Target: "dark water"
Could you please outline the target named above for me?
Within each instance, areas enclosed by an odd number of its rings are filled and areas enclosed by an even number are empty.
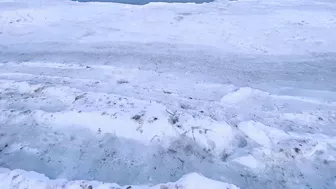
[[[147,4],[151,2],[158,2],[175,3],[198,3],[196,4],[212,2],[214,0],[74,0],[72,1],[85,2],[107,2],[120,3],[129,4],[138,5],[142,5]]]

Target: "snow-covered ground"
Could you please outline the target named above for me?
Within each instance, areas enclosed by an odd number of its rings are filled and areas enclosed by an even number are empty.
[[[70,189],[109,189],[114,188],[137,189],[261,189],[331,189],[336,188],[336,3],[331,0],[243,0],[233,1],[219,0],[205,4],[180,4],[152,3],[145,5],[133,5],[109,3],[80,3],[67,0],[0,0],[0,189],[26,188],[31,189],[63,188]]]

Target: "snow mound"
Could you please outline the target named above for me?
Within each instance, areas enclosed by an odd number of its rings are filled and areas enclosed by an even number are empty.
[[[247,87],[243,87],[233,92],[229,93],[222,97],[221,102],[224,103],[234,104],[247,99],[253,95],[254,94],[260,91]]]
[[[123,187],[116,184],[104,183],[99,182],[95,181],[78,181],[56,180],[51,180],[47,177],[41,174],[34,172],[28,172],[21,170],[12,170],[0,168],[0,181],[2,184],[2,189],[16,189],[20,188],[31,189],[51,189],[49,188],[58,189],[119,189],[124,188],[131,189],[174,189],[178,188],[189,189],[229,189],[240,189],[234,185],[209,179],[199,174],[195,173],[191,173],[182,177],[181,179],[176,182],[169,183],[165,184],[160,184],[153,186],[125,186]]]

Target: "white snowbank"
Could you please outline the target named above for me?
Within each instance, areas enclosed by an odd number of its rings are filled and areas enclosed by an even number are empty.
[[[131,189],[174,189],[178,188],[189,189],[240,189],[234,185],[221,182],[209,179],[199,174],[195,173],[191,173],[186,175],[176,182],[154,185],[156,186],[120,186],[116,184],[103,183],[95,181],[78,181],[56,180],[51,180],[45,176],[41,174],[34,172],[28,172],[21,170],[12,170],[0,168],[0,177],[1,189],[62,189],[120,189],[124,188]]]

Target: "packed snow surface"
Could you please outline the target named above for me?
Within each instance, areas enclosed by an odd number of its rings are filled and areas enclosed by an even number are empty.
[[[175,3],[205,3],[213,1],[214,0],[74,0],[72,1],[85,2],[107,2],[122,3],[126,4],[141,5],[147,4],[153,2],[158,2]]]
[[[151,3],[144,5],[90,2],[84,3],[67,0],[0,0],[0,189],[9,189],[204,189],[332,189],[336,188],[336,3],[332,0],[243,0],[233,1],[219,0],[205,4],[183,3]]]

